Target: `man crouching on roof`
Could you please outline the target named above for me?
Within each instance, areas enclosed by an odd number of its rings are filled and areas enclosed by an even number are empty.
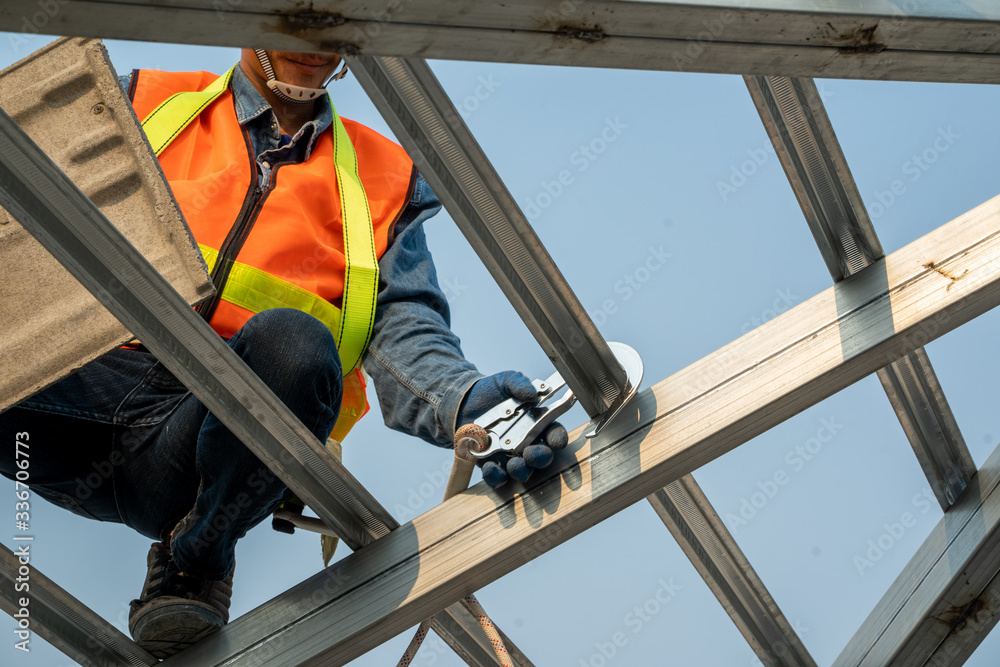
[[[485,378],[462,354],[421,225],[441,208],[439,202],[402,148],[367,127],[338,116],[324,87],[346,74],[337,55],[244,49],[239,63],[223,75],[136,70],[121,79],[211,272],[218,294],[197,310],[320,441],[341,440],[367,410],[362,364],[374,381],[386,425],[442,447],[452,447],[455,430],[506,399],[531,400],[538,394],[526,376],[509,370]],[[228,620],[237,541],[290,497],[289,489],[139,343],[114,350],[65,379],[0,414],[0,433],[28,432],[47,447],[32,449],[32,489],[48,500],[88,518],[123,523],[156,541],[147,556],[148,572],[140,597],[130,606],[129,629],[138,644],[163,659],[223,626]],[[565,429],[555,423],[523,456],[500,455],[482,465],[484,480],[495,488],[511,477],[525,482],[533,469],[546,467],[567,438]],[[110,461],[110,482],[78,491],[96,461]],[[0,458],[0,472],[12,480],[17,471],[12,451]]]

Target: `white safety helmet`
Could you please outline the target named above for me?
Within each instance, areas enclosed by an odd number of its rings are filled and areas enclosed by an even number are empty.
[[[267,85],[275,94],[279,98],[286,101],[296,103],[308,103],[324,94],[326,86],[331,82],[343,79],[347,73],[347,67],[346,63],[325,82],[321,88],[308,88],[282,82],[277,80],[268,55],[264,49],[254,49],[256,54],[267,79]]]

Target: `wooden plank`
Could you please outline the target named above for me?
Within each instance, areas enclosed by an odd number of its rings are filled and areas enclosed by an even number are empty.
[[[451,601],[484,586],[677,479],[898,358],[1000,303],[1000,197],[993,199],[758,328],[738,340],[643,392],[596,438],[585,440],[578,429],[551,469],[526,488],[497,495],[480,483],[249,613],[166,665],[293,664],[342,665],[414,624]]]
[[[970,483],[962,497],[947,512],[900,574],[834,663],[835,667],[857,666],[902,667],[927,664],[936,667],[963,664],[1000,619],[1000,490],[1000,450],[999,446]]]
[[[750,5],[749,0],[719,0],[713,4],[590,0],[513,0],[503,3],[462,0],[409,2],[388,0],[376,8],[364,0],[303,2],[296,0],[162,0],[153,5],[142,1],[52,0],[49,12],[36,0],[6,0],[0,8],[0,29],[210,45],[338,52],[350,55],[374,55],[640,69],[848,78],[1000,83],[1000,9],[980,7],[978,11],[958,2],[922,2],[903,9],[885,0],[861,3],[850,0],[829,0],[819,12],[812,0],[794,0]]]

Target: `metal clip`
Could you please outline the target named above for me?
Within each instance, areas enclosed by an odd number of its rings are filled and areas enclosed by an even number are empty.
[[[475,420],[474,424],[483,428],[489,439],[488,446],[478,442],[475,447],[469,447],[469,455],[477,459],[485,459],[499,452],[519,455],[525,447],[535,442],[554,420],[569,410],[577,401],[571,389],[556,400],[543,406],[566,384],[560,373],[556,372],[544,381],[535,379],[532,383],[539,395],[534,401],[521,402],[512,398],[496,406]],[[595,437],[623,408],[637,393],[643,374],[642,360],[634,349],[622,343],[608,342],[609,346],[626,374],[626,382],[623,390],[604,413],[592,420],[593,427],[585,433],[585,437]]]
[[[485,430],[489,438],[489,445],[481,451],[469,452],[474,457],[480,459],[487,458],[499,452],[506,452],[512,454],[520,454],[526,446],[534,443],[553,421],[566,412],[576,403],[576,396],[569,390],[556,400],[544,406],[556,393],[566,385],[560,374],[556,372],[544,381],[535,379],[532,383],[538,392],[538,397],[532,401],[521,402],[515,399],[509,399],[496,406],[473,422]]]

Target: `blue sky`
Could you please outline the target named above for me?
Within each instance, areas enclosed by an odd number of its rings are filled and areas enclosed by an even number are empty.
[[[632,344],[644,359],[647,388],[832,284],[741,77],[434,61],[434,70],[606,339]],[[942,515],[877,379],[872,375],[694,473],[716,509],[728,522],[742,548],[819,665],[830,664]],[[752,652],[646,502],[633,506],[484,589],[478,596],[496,621],[537,665],[601,665],[601,648],[619,632],[626,638],[606,665],[758,665]],[[821,80],[817,83],[886,253],[890,253],[997,194],[996,162],[1000,139],[995,127],[1000,89],[983,86]],[[148,541],[122,526],[88,521],[40,503],[32,508],[36,534],[34,565],[125,631],[128,605],[142,586]],[[466,354],[486,374],[512,368],[541,379],[553,372],[547,360],[446,213],[427,224],[430,243]],[[345,443],[345,464],[401,522],[438,504],[451,454],[385,428],[375,408]],[[977,466],[982,464],[1000,441],[1000,413],[995,408],[998,313],[991,312],[926,346]],[[263,525],[238,546],[233,614],[243,614],[320,569],[318,538],[311,534],[281,535]],[[108,41],[107,47],[120,73],[135,67],[222,72],[238,58],[237,50]],[[330,88],[339,113],[391,134],[352,76]],[[73,663],[37,638],[29,655],[12,650],[13,639],[0,645],[0,664],[51,666]],[[47,43],[48,37],[0,34],[0,65],[5,66]],[[395,664],[409,640],[409,631],[351,663],[358,666]],[[913,520],[872,566],[858,566],[858,559],[907,512]],[[414,665],[462,665],[460,660],[432,636]],[[996,665],[1000,639],[994,632],[967,665]],[[807,459],[796,451],[821,432],[830,436]],[[563,420],[571,428],[587,420],[579,407]],[[744,507],[755,497],[754,514]]]

